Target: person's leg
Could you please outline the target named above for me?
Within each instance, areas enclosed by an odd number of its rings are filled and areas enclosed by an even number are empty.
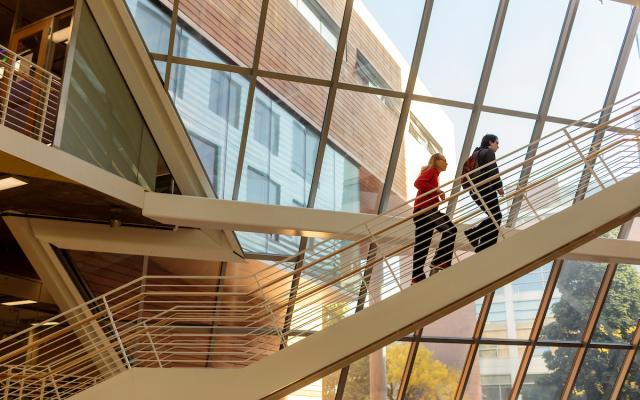
[[[414,218],[415,230],[415,238],[413,259],[412,282],[416,282],[425,279],[424,266],[428,253],[429,248],[431,241],[433,230],[429,214],[423,214]]]
[[[475,249],[479,245],[481,240],[481,236],[479,233],[480,224],[476,226],[468,229],[463,232],[471,244]],[[487,212],[483,206],[481,201],[476,193],[477,188],[473,188],[469,193],[473,200],[482,211]]]
[[[445,268],[451,265],[452,260],[457,229],[448,216],[445,214],[438,212],[435,221],[436,229],[443,234],[442,235],[437,251],[431,264],[436,267]]]
[[[486,220],[480,224],[484,224],[482,231],[482,235],[479,246],[476,247],[476,251],[481,251],[497,243],[497,241],[499,234],[499,227],[502,221],[502,216],[497,192],[493,191],[484,195],[483,198],[491,214]]]

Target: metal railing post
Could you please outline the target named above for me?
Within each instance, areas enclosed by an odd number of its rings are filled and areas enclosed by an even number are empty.
[[[566,129],[567,128],[563,128],[562,130],[582,160],[586,167],[594,177],[601,189],[605,189],[604,185],[592,167],[590,162],[586,159],[583,153],[577,145],[574,140]]]
[[[10,97],[12,89],[14,76],[14,72],[15,70],[14,65],[17,59],[17,55],[13,54],[11,59],[10,57],[9,66],[9,73],[7,78],[8,80],[7,87],[5,95],[3,102],[0,118],[0,125],[4,125],[6,121],[6,117],[8,113]]]
[[[160,368],[164,368],[161,360],[157,352],[157,350],[149,332],[147,324],[143,320],[143,325],[150,344]]]
[[[46,84],[44,100],[42,107],[41,113],[42,113],[40,122],[38,130],[38,141],[42,143],[44,130],[46,123],[47,114],[50,95],[52,83],[52,79],[53,79],[52,75],[48,75]]]
[[[118,331],[110,308],[106,300],[105,296],[101,296],[108,316],[118,343],[122,353],[123,358],[128,369],[131,369],[130,361],[126,353],[125,348],[122,341]]]

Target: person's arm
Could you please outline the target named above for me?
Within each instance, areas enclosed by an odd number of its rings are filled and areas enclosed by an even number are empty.
[[[503,183],[500,176],[499,168],[496,161],[495,152],[488,150],[486,158],[488,166],[486,176],[487,178],[494,177],[496,179],[492,179],[492,183],[491,183],[493,190],[498,191],[502,195],[504,194],[503,189]]]
[[[424,169],[414,183],[414,185],[420,192],[425,193],[431,192],[432,190],[436,189],[436,193],[442,193],[438,188],[438,184],[434,169]]]

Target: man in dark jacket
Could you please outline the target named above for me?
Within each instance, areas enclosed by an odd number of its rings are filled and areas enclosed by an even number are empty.
[[[495,154],[499,147],[499,141],[496,135],[488,134],[483,137],[481,142],[481,146],[475,149],[476,163],[478,170],[471,175],[473,186],[470,193],[473,199],[482,211],[486,213],[488,217],[473,228],[466,230],[465,234],[474,248],[478,252],[496,243],[499,233],[499,226],[502,221],[502,216],[499,203],[498,194],[503,197],[504,193],[502,180],[500,179],[498,166],[497,166]]]

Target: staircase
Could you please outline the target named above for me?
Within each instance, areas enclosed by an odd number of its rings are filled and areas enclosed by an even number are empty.
[[[476,255],[461,231],[485,217],[468,195],[473,188],[462,188],[460,178],[442,185],[452,220],[459,230],[453,249],[454,266],[411,286],[412,251],[414,243],[412,202],[407,202],[341,235],[349,240],[327,240],[290,259],[247,276],[193,277],[145,276],[30,329],[0,342],[0,385],[6,398],[77,399],[146,398],[162,399],[195,398],[254,399],[278,399],[462,307],[630,219],[640,211],[640,183],[639,132],[635,128],[640,109],[640,94],[633,95],[578,122],[580,128],[566,127],[542,137],[535,153],[529,145],[498,158],[506,194],[499,200],[507,225],[500,227],[500,242]],[[603,111],[609,119],[605,124],[595,123]],[[296,291],[291,290],[293,280],[299,282]]]

